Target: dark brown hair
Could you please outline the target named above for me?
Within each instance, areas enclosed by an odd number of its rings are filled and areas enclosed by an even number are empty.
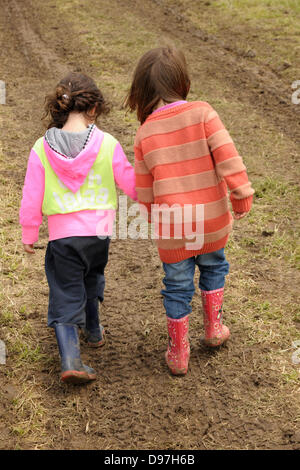
[[[69,113],[73,111],[86,113],[87,118],[96,121],[100,114],[107,113],[109,108],[101,92],[95,83],[91,78],[84,74],[76,72],[71,72],[58,83],[53,93],[45,97],[45,113],[42,119],[48,119],[47,128],[55,127],[62,128],[68,119]],[[90,116],[89,113],[96,106],[94,117]]]
[[[168,103],[187,98],[190,86],[190,80],[184,55],[181,51],[173,47],[167,46],[153,49],[144,54],[139,61],[134,73],[131,87],[124,105],[132,111],[136,110],[138,119],[142,124],[152,112],[161,99],[166,103]]]

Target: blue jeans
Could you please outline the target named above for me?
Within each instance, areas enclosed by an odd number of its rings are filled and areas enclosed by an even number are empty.
[[[199,288],[205,291],[209,291],[223,288],[225,284],[225,277],[229,271],[229,264],[225,258],[224,249],[221,249],[214,252],[189,258],[177,263],[163,263],[165,274],[163,281],[166,289],[161,291],[164,298],[164,306],[168,317],[175,319],[179,319],[189,314],[192,310],[190,305],[195,291],[194,280],[195,266],[197,265],[200,271]]]

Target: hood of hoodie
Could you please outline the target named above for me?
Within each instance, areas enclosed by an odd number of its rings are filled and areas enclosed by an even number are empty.
[[[43,142],[46,155],[49,162],[53,170],[57,176],[63,183],[66,186],[74,193],[78,191],[84,182],[98,154],[105,134],[95,126],[92,131],[90,138],[87,144],[78,154],[75,158],[68,158],[64,157],[51,148],[44,137]]]
[[[94,127],[94,125],[90,125],[82,131],[78,132],[74,132],[66,131],[60,128],[52,127],[48,129],[45,135],[46,140],[52,149],[53,149],[58,153],[68,158],[75,158],[80,152],[84,147],[88,141]]]

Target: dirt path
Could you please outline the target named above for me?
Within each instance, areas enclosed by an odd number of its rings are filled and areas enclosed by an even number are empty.
[[[147,24],[150,29],[153,24],[174,40],[179,36],[181,41],[185,46],[188,54],[191,58],[193,76],[195,80],[200,79],[214,77],[221,83],[228,85],[240,101],[257,109],[277,126],[283,132],[299,144],[300,134],[300,109],[290,105],[291,97],[291,84],[283,81],[281,75],[270,68],[268,64],[258,59],[254,61],[250,53],[247,57],[247,51],[239,49],[239,43],[233,42],[230,31],[220,39],[191,23],[186,17],[180,3],[166,0],[154,0],[143,2],[133,1],[133,7],[139,11],[139,18]]]
[[[2,47],[0,51],[0,78],[7,83],[8,104],[1,108],[1,127],[5,130],[0,149],[1,222],[1,249],[0,336],[8,346],[7,364],[0,367],[0,448],[7,449],[299,449],[300,439],[297,423],[300,409],[296,391],[299,384],[298,370],[291,360],[292,342],[296,340],[299,323],[295,298],[299,274],[293,262],[293,232],[295,225],[293,214],[297,193],[295,187],[299,173],[296,160],[299,137],[299,110],[289,104],[289,86],[264,63],[252,62],[227,45],[231,39],[225,37],[222,43],[202,29],[190,24],[181,11],[179,2],[155,0],[118,2],[114,0],[64,2],[60,1],[0,0],[0,35]],[[161,41],[173,41],[186,51],[193,78],[191,99],[205,99],[216,105],[243,149],[258,195],[254,215],[235,229],[228,251],[232,267],[225,304],[226,321],[232,332],[232,340],[217,352],[206,351],[198,341],[202,331],[201,304],[199,294],[194,295],[191,325],[191,357],[189,374],[184,378],[171,377],[163,360],[167,339],[164,313],[160,294],[162,271],[155,246],[148,240],[113,240],[107,272],[107,289],[101,319],[107,332],[108,343],[100,352],[92,352],[83,345],[82,358],[99,372],[99,379],[86,387],[65,387],[58,382],[59,361],[53,332],[46,329],[47,287],[43,270],[44,249],[47,243],[47,230],[44,224],[34,259],[28,259],[21,253],[18,210],[28,153],[34,141],[44,132],[40,119],[44,96],[66,70],[84,70],[102,84],[115,107],[102,126],[119,139],[131,160],[133,138],[137,123],[122,110],[120,104],[129,83],[132,65],[143,52]],[[282,157],[286,171],[282,171]]]

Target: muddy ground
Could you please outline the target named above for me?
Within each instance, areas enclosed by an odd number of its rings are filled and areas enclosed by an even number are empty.
[[[271,47],[246,24],[239,30],[222,27],[222,14],[212,9],[212,16],[219,25],[218,34],[207,32],[204,20],[186,14],[188,8],[192,12],[214,8],[214,2],[157,0],[129,1],[105,0],[0,0],[0,78],[6,82],[7,104],[0,106],[1,130],[0,138],[1,238],[0,338],[7,346],[7,363],[0,366],[0,449],[300,449],[299,367],[294,342],[299,339],[299,249],[297,245],[297,213],[299,206],[299,178],[300,106],[291,103],[291,78],[265,60],[266,48]],[[98,380],[86,386],[65,386],[59,382],[60,365],[54,333],[46,327],[48,289],[43,266],[47,237],[47,224],[42,225],[35,255],[31,258],[22,253],[18,213],[28,154],[33,143],[45,131],[41,119],[44,97],[67,71],[76,70],[91,74],[111,102],[112,112],[99,124],[121,142],[129,158],[133,162],[132,144],[138,124],[122,107],[134,65],[141,54],[150,48],[168,42],[178,45],[186,52],[192,78],[191,98],[209,101],[218,111],[231,133],[243,156],[256,192],[252,215],[236,224],[227,251],[231,269],[226,288],[223,316],[233,335],[227,345],[214,352],[206,350],[200,342],[203,326],[199,291],[194,297],[190,331],[191,353],[189,372],[184,378],[170,376],[164,360],[167,338],[165,319],[160,292],[162,285],[162,267],[152,240],[112,240],[111,244],[104,304],[101,309],[101,320],[107,332],[107,344],[97,352],[82,344],[82,359],[98,371]],[[284,45],[288,38],[279,35],[278,40]],[[247,44],[253,35],[254,46]],[[295,80],[300,78],[295,67]]]

